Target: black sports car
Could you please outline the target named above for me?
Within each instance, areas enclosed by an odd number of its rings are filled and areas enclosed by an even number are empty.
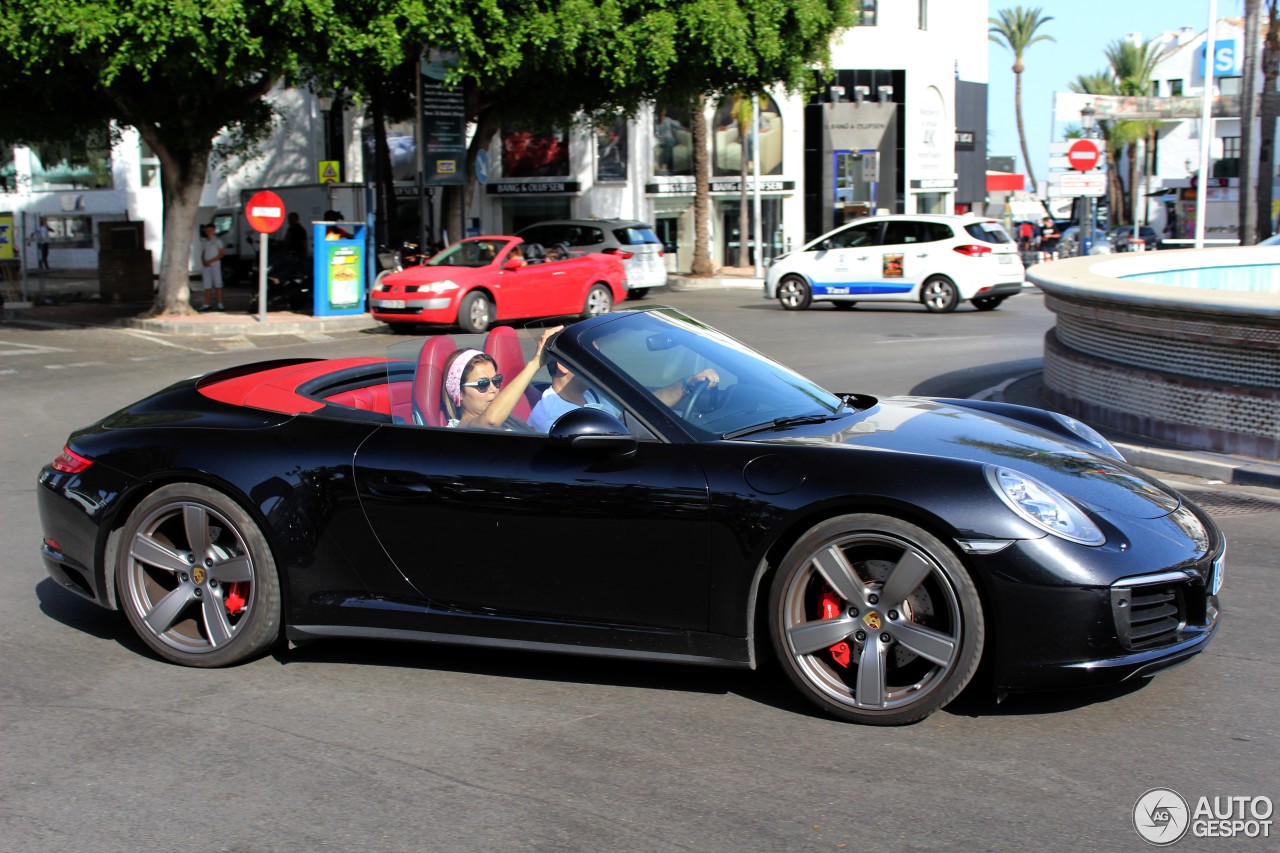
[[[993,403],[828,392],[741,343],[670,308],[652,307],[577,321],[550,339],[545,354],[590,383],[595,403],[563,413],[545,435],[513,424],[500,432],[445,428],[441,408],[442,359],[464,342],[443,337],[406,342],[413,351],[366,359],[276,361],[224,370],[174,385],[72,434],[62,455],[41,471],[38,489],[46,569],[62,586],[124,615],[150,648],[171,662],[206,667],[234,664],[289,638],[376,637],[747,667],[774,653],[800,691],[831,715],[867,724],[915,722],[952,700],[978,673],[995,691],[1095,684],[1148,676],[1203,651],[1217,628],[1225,542],[1212,520],[1176,492],[1126,464],[1103,438],[1077,421],[1036,409]],[[512,328],[499,327],[481,343],[510,377],[534,348]],[[709,369],[719,382],[686,381],[682,398],[664,402],[653,392]],[[538,382],[516,412],[526,416]]]

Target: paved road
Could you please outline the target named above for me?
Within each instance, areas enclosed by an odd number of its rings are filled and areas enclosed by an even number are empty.
[[[1280,494],[1185,483],[1215,514],[1230,538],[1224,626],[1210,650],[1192,663],[1131,689],[1014,696],[998,706],[972,696],[918,725],[890,730],[850,726],[814,715],[774,671],[752,673],[386,643],[319,643],[218,672],[181,669],[150,658],[119,617],[69,596],[46,579],[36,556],[35,472],[59,450],[68,431],[160,385],[195,372],[264,357],[366,353],[398,339],[378,330],[321,341],[158,341],[110,330],[39,330],[0,326],[0,474],[0,640],[0,851],[430,851],[1146,850],[1130,823],[1133,803],[1147,789],[1167,785],[1189,798],[1264,795],[1277,801],[1277,636]],[[935,317],[915,309],[785,314],[750,291],[695,291],[663,297],[840,390],[906,391],[974,387],[1018,364],[1035,363],[1050,318],[1034,295],[1012,300],[1000,311]],[[1182,840],[1176,850],[1276,850],[1274,840]]]

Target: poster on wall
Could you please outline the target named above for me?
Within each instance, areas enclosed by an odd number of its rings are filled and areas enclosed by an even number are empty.
[[[753,156],[751,126],[754,120],[750,104],[745,103],[741,93],[722,97],[713,118],[713,152],[712,163],[714,176],[740,176],[744,165],[743,156],[745,141],[746,165],[748,174],[752,173],[751,157]],[[760,122],[758,135],[760,175],[776,175],[782,173],[783,148],[782,143],[782,118],[776,102],[766,94],[756,98]]]
[[[627,173],[627,124],[624,118],[620,117],[611,123],[596,130],[596,182],[601,183],[617,183],[626,181]]]
[[[13,214],[8,212],[0,212],[0,261],[11,260],[16,257],[14,242],[15,236]]]
[[[524,130],[503,131],[501,135],[503,178],[569,177],[569,143],[567,130],[550,129],[539,132]]]
[[[688,108],[660,104],[655,108],[654,121],[654,175],[693,175],[693,150],[690,112]]]

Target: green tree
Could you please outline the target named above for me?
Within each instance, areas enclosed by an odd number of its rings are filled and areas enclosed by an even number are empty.
[[[1022,75],[1025,70],[1024,56],[1028,48],[1041,41],[1056,41],[1053,37],[1044,33],[1037,33],[1040,27],[1053,20],[1053,16],[1042,16],[1042,9],[1018,7],[998,11],[998,18],[989,18],[989,39],[1009,49],[1014,55],[1015,60],[1012,69],[1015,76],[1015,116],[1023,160],[1033,187],[1038,187],[1027,147],[1022,108]]]
[[[1109,45],[1105,53],[1112,75],[1112,94],[1124,96],[1145,96],[1151,94],[1153,78],[1156,67],[1166,52],[1154,42],[1136,45],[1129,41],[1119,40]],[[1117,224],[1127,223],[1132,209],[1132,193],[1139,191],[1138,140],[1145,140],[1148,157],[1154,150],[1154,141],[1158,126],[1156,122],[1134,121],[1116,121],[1110,133],[1117,154],[1127,146],[1129,158],[1130,174],[1127,193],[1121,185],[1121,192],[1112,208],[1113,222]],[[1118,172],[1119,157],[1116,157],[1112,171]]]

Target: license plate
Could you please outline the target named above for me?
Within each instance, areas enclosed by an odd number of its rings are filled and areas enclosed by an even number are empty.
[[[406,306],[405,300],[374,300],[374,306],[381,308],[405,308]]]
[[[1004,264],[1008,264],[1012,263],[1013,257],[1011,254],[1003,254],[998,256],[999,258],[999,263]]]

